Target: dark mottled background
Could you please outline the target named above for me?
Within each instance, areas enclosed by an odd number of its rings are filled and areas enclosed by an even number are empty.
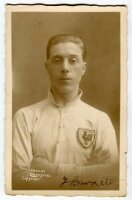
[[[111,119],[116,131],[118,144],[119,144],[120,107],[120,14],[115,12],[91,13],[49,13],[39,12],[27,13],[21,12],[23,13],[12,13],[12,56],[13,78],[13,114],[19,109],[42,100],[47,96],[47,92],[49,88],[49,83],[44,64],[46,57],[45,57],[47,40],[52,36],[59,33],[75,33],[83,37],[87,47],[87,71],[81,83],[81,87],[84,91],[82,99],[91,105],[107,113]]]

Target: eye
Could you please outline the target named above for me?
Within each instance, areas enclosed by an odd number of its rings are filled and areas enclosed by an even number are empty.
[[[75,64],[79,61],[78,60],[77,58],[70,58],[70,61],[69,59],[70,64]]]
[[[58,57],[55,57],[53,60],[54,63],[56,64],[60,64],[62,61],[62,59]]]

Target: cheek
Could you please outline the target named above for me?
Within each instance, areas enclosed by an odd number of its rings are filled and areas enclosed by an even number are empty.
[[[48,73],[50,77],[53,77],[57,75],[58,74],[58,70],[54,67],[53,68],[49,68]]]
[[[79,79],[83,76],[83,69],[78,68],[78,70],[77,68],[74,72],[75,76]]]
[[[49,73],[49,78],[51,82],[56,82],[58,79],[59,75],[58,70],[54,70],[56,69],[49,71],[48,75]]]

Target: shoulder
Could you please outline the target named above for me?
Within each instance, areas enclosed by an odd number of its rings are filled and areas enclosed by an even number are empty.
[[[44,99],[44,100],[28,106],[22,108],[17,111],[14,116],[16,118],[20,118],[22,116],[28,116],[37,115],[37,114],[42,112],[42,110],[46,107],[48,103],[48,99]]]
[[[82,105],[82,109],[85,114],[85,118],[89,123],[90,124],[96,129],[98,133],[101,132],[99,133],[104,133],[104,135],[110,134],[108,133],[111,132],[111,135],[115,131],[111,120],[107,113],[104,112],[96,108],[95,108],[92,106],[83,102],[81,103]]]
[[[109,122],[111,121],[108,115],[109,114],[107,114],[103,111],[96,108],[82,101],[81,100],[80,108],[88,120],[90,120],[90,121],[95,123],[96,124],[101,124],[105,122]]]
[[[92,116],[97,117],[108,117],[108,116],[105,112],[98,109],[82,101],[81,100],[81,104],[79,105],[81,105],[81,109],[85,111],[85,113],[91,116],[92,118]]]

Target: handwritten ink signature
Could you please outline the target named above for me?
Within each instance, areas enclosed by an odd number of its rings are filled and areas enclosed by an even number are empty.
[[[110,185],[117,181],[118,179],[115,177],[111,176],[103,177],[99,180],[91,180],[83,181],[79,180],[78,176],[76,176],[71,180],[67,179],[69,178],[65,176],[64,175],[63,180],[60,185],[61,189],[64,185],[75,186],[75,187],[78,186],[85,186],[83,185],[88,186],[96,186],[98,187],[106,185]]]

